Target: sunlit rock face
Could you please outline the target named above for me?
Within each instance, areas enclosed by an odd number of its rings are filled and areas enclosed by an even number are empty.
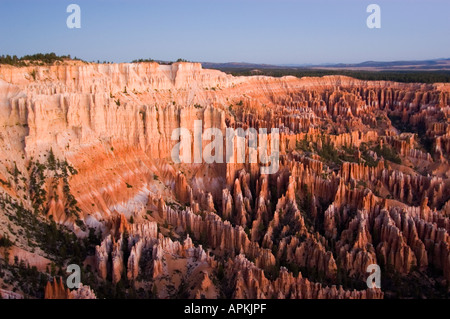
[[[90,228],[102,238],[82,256],[85,268],[88,264],[98,286],[85,286],[81,292],[67,291],[62,282],[53,281],[45,288],[45,296],[51,298],[93,298],[101,285],[107,282],[124,288],[124,293],[135,297],[184,298],[374,298],[406,296],[392,283],[400,281],[413,292],[414,282],[423,286],[422,294],[438,294],[449,289],[450,277],[450,190],[449,186],[450,130],[450,84],[411,84],[363,81],[343,76],[308,78],[235,77],[215,70],[205,70],[197,63],[90,64],[78,62],[66,62],[55,66],[23,67],[0,66],[0,191],[2,195],[1,221],[17,214],[18,206],[37,215],[43,222],[56,221],[81,239],[89,238]],[[201,121],[201,129],[218,128],[226,137],[226,128],[279,129],[279,169],[271,175],[260,174],[261,162],[175,163],[171,152],[178,141],[171,139],[174,129],[185,128],[193,134],[196,121]],[[17,225],[9,227],[2,223],[0,236],[13,239],[12,253],[32,250],[31,245],[14,230],[26,227],[12,219]],[[378,263],[382,270],[382,289],[367,288],[367,266]],[[51,263],[52,256],[43,249],[29,254],[21,253],[22,259],[44,271],[43,260]],[[200,152],[211,142],[203,140]]]

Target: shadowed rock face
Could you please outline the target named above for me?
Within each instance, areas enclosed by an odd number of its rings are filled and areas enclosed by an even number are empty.
[[[54,277],[53,282],[47,282],[45,289],[45,299],[96,299],[95,293],[87,286],[80,284],[79,288],[72,291],[64,287],[64,284],[62,278],[58,278]]]
[[[90,289],[105,291],[101,285],[114,284],[119,297],[204,298],[362,298],[447,296],[450,282],[450,190],[449,186],[450,130],[449,114],[450,84],[404,84],[389,82],[368,82],[340,76],[309,78],[234,77],[214,70],[203,70],[200,64],[182,63],[164,66],[153,63],[99,65],[67,62],[62,65],[18,68],[0,65],[0,166],[1,218],[17,214],[18,208],[34,212],[45,222],[51,219],[73,231],[80,239],[89,238],[89,228],[102,233],[101,243],[81,257],[95,279],[79,293],[66,291],[61,281],[48,284],[44,294],[50,298],[79,298],[96,296]],[[176,141],[171,140],[172,130],[182,127],[194,132],[194,120],[201,120],[204,128],[257,128],[278,128],[280,132],[280,152],[279,169],[275,174],[261,176],[259,163],[175,164],[170,156]],[[367,266],[378,263],[382,270],[381,289],[366,288]],[[29,243],[4,224],[0,229],[20,249],[31,250]],[[52,261],[54,256],[42,249],[38,254]],[[18,229],[26,227],[16,221]]]

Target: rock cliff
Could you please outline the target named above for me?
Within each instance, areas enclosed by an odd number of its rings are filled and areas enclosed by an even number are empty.
[[[416,281],[424,284],[424,290],[435,296],[450,288],[450,125],[449,118],[450,84],[415,84],[364,81],[342,76],[311,78],[234,77],[216,70],[204,70],[199,63],[175,63],[171,65],[152,63],[111,64],[63,63],[58,65],[23,67],[0,66],[0,177],[2,232],[9,235],[17,249],[31,249],[28,240],[16,235],[19,229],[29,230],[21,215],[29,211],[48,223],[55,222],[87,242],[101,232],[102,237],[92,250],[86,249],[85,264],[91,266],[99,286],[70,293],[56,280],[45,288],[46,298],[91,298],[103,282],[116,286],[116,293],[135,294],[139,297],[239,298],[376,298],[405,296],[405,291],[393,284],[400,281],[404,287],[413,287]],[[226,128],[279,129],[279,170],[269,175],[261,173],[262,162],[248,160],[256,154],[247,148],[243,153],[247,161],[239,163],[237,146],[233,148],[232,161],[219,163],[174,163],[172,149],[178,141],[172,139],[172,132],[179,127],[189,130],[193,142],[195,121],[201,121],[201,129],[218,128],[226,136]],[[378,263],[382,270],[382,290],[365,287],[367,266]],[[181,151],[194,158],[197,152],[191,143],[181,141]],[[12,232],[7,228],[7,219],[16,223]],[[200,152],[206,151],[207,143],[201,143]],[[42,258],[52,257],[39,250]],[[416,297],[410,289],[406,295]]]

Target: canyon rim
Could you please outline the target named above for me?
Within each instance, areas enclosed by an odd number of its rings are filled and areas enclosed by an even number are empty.
[[[89,298],[231,298],[235,299],[284,298],[316,299],[341,298],[448,298],[450,279],[450,169],[450,83],[423,84],[360,80],[344,76],[305,77],[233,76],[217,70],[204,69],[200,63],[180,62],[164,65],[153,62],[102,64],[65,59],[52,65],[0,66],[0,221],[1,293],[3,297],[84,299]],[[178,141],[171,138],[174,130],[184,128],[193,135],[199,121],[203,132],[213,128],[223,133],[216,141],[225,143],[227,129],[254,129],[260,139],[259,129],[279,130],[278,169],[272,174],[263,174],[261,160],[249,161],[253,149],[245,148],[245,161],[239,161],[236,145],[233,161],[189,163],[174,161],[171,153]],[[82,267],[81,284],[77,290],[66,287],[67,268],[71,263]],[[381,288],[367,287],[369,265],[379,265],[381,272]],[[276,143],[267,133],[268,146]]]

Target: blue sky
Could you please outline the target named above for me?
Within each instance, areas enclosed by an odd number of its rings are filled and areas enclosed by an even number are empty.
[[[27,0],[0,0],[0,54],[15,54],[19,56],[40,52],[55,52],[59,54],[69,54],[91,61],[101,60],[124,62],[139,58],[150,58],[162,60],[174,60],[182,58],[194,61],[226,62],[230,61],[281,64],[355,63],[366,61],[415,60],[437,58],[450,58],[450,0],[310,0],[306,1],[286,0],[166,0],[151,1],[135,0]],[[369,29],[366,25],[366,8],[371,2],[381,6],[381,29]],[[66,25],[66,7],[73,2],[81,7],[81,29],[68,29]]]

